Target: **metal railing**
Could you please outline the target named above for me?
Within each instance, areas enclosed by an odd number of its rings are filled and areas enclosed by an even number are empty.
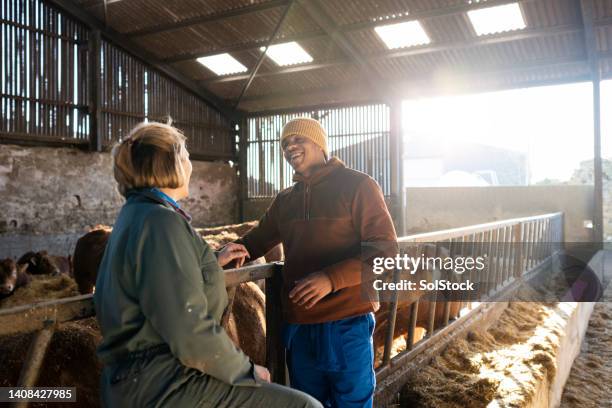
[[[448,242],[452,251],[453,243],[466,242],[474,243],[468,251],[461,254],[469,257],[487,253],[490,267],[481,271],[488,276],[485,296],[492,299],[515,288],[522,278],[545,265],[558,248],[555,244],[563,242],[563,216],[560,212],[530,217],[520,218],[441,231],[401,237],[398,243]],[[58,324],[95,316],[91,294],[17,307],[0,311],[0,336],[36,331],[23,366],[18,386],[25,387],[34,385],[38,377],[47,347]],[[376,373],[379,381],[391,376],[399,366],[409,364],[421,353],[425,356],[430,356],[454,338],[450,334],[453,329],[463,324],[477,313],[483,304],[471,308],[470,312],[450,323],[450,302],[430,301],[426,336],[414,344],[414,337],[420,298],[410,304],[409,315],[404,317],[409,319],[406,350],[392,358],[391,349],[398,313],[399,300],[395,298],[389,305],[389,315],[383,361]],[[282,262],[238,268],[225,271],[226,285],[231,298],[232,288],[242,283],[266,279],[266,363],[274,382],[285,384],[285,354],[281,339],[282,314],[280,297],[282,281],[281,272]],[[444,309],[444,320],[442,326],[435,329],[435,310],[439,307]],[[470,305],[465,303],[466,309],[470,309]],[[508,247],[505,243],[514,244]]]
[[[488,314],[493,314],[493,304],[486,301],[498,301],[509,298],[518,288],[523,281],[534,276],[547,265],[563,243],[563,213],[551,213],[536,216],[513,219],[402,237],[398,239],[401,254],[403,244],[430,243],[444,243],[451,256],[456,255],[455,249],[460,250],[462,256],[471,257],[484,256],[488,258],[487,267],[477,273],[473,270],[466,278],[483,283],[479,297],[482,301],[475,305],[468,301],[459,301],[460,312],[454,321],[450,321],[450,312],[453,301],[437,301],[435,293],[422,293],[403,310],[407,310],[407,316],[398,316],[399,298],[395,293],[389,307],[382,364],[375,370],[378,383],[377,400],[390,400],[398,390],[397,380],[417,370],[443,350],[445,346],[467,329],[486,319]],[[391,357],[396,323],[401,317],[408,320],[405,351]],[[426,327],[426,335],[415,343],[415,336],[419,306],[425,296],[429,300]],[[436,311],[439,307],[443,312],[442,324],[436,324]]]

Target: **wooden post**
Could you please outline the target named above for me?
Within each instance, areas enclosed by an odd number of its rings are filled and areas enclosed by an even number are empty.
[[[92,29],[89,34],[88,51],[88,68],[87,73],[88,77],[90,126],[89,130],[90,144],[90,150],[95,151],[102,151],[103,146],[104,132],[102,131],[101,90],[101,64],[101,59],[100,55],[101,49],[101,35],[100,30]]]
[[[36,385],[47,349],[51,341],[55,328],[55,322],[51,321],[47,321],[44,328],[35,333],[31,342],[23,365],[21,371],[17,387],[32,387]],[[13,405],[13,407],[18,408],[27,407],[29,402],[18,402]]]
[[[247,157],[248,141],[248,122],[246,117],[243,117],[238,123],[239,127],[238,136],[239,134],[238,155],[239,187],[239,216],[240,222],[245,222],[245,205],[248,198]]]
[[[265,288],[266,296],[266,365],[270,372],[272,381],[279,384],[286,385],[285,356],[285,350],[282,341],[282,317],[281,300],[282,278],[282,264],[276,266],[273,276],[266,279],[266,284]]]

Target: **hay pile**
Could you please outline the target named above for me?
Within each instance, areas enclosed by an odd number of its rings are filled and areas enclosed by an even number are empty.
[[[211,248],[216,251],[220,249],[226,244],[234,241],[241,237],[234,232],[222,231],[216,234],[204,235],[202,237]]]
[[[407,334],[401,334],[393,339],[391,350],[391,358],[405,351],[407,347]],[[375,340],[375,348],[374,367],[376,368],[381,367],[384,353],[384,340],[382,340],[379,345]],[[415,328],[415,335],[413,344],[415,344],[419,341],[424,337],[426,333],[426,329],[417,325]]]
[[[547,377],[550,382],[556,374],[555,355],[563,327],[571,312],[571,305],[562,303],[522,302],[524,294],[520,293],[502,314],[494,326],[483,332],[469,332],[466,339],[456,340],[439,356],[409,380],[401,392],[400,403],[402,407],[455,407],[459,408],[484,407],[492,403],[496,406],[511,407],[521,407],[531,401],[535,393],[537,385],[542,378]]]
[[[62,407],[99,407],[99,380],[102,367],[95,354],[95,350],[102,338],[95,318],[61,324],[54,334],[48,349],[42,366],[41,373],[36,385],[47,387],[76,387],[77,402],[64,404],[54,403],[53,406]],[[33,333],[0,337],[0,386],[16,386],[19,376]],[[43,407],[48,405],[42,403],[31,403],[32,407]]]
[[[245,234],[253,228],[258,225],[258,221],[250,221],[244,223],[238,224],[234,224],[216,227],[204,228],[196,228],[196,230],[201,236],[215,235],[220,234],[224,232],[233,233],[239,237]]]
[[[582,347],[582,352],[575,360],[564,390],[561,403],[561,407],[571,408],[576,407],[584,408],[589,407],[612,406],[612,285],[604,294],[603,301],[596,303],[594,308]]]
[[[257,225],[259,221],[251,221],[243,223],[209,228],[197,228],[195,229],[210,246],[214,250],[218,250],[227,243],[232,242],[236,240],[245,234]]]
[[[59,407],[99,407],[99,382],[101,367],[95,354],[96,347],[101,342],[101,335],[95,317],[59,325],[53,336],[43,363],[40,376],[36,385],[50,387],[69,386],[77,388],[77,403],[55,404]],[[8,308],[79,295],[76,282],[64,273],[58,276],[42,275],[34,275],[29,285],[17,289],[14,294],[0,302],[0,308]],[[27,333],[0,337],[0,386],[13,386],[17,384],[24,360],[34,333]],[[33,408],[47,406],[41,403],[32,403]]]
[[[78,289],[76,283],[72,278],[65,274],[55,275],[57,276],[45,275],[32,275],[32,281],[26,286],[17,288],[12,295],[0,301],[0,308],[10,308],[22,305],[31,304],[56,299],[64,298],[79,295]]]

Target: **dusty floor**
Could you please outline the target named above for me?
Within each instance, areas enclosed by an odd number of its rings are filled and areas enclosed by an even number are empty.
[[[537,383],[544,377],[554,378],[556,370],[554,358],[562,326],[569,315],[568,303],[522,302],[525,294],[520,292],[515,301],[511,302],[495,324],[484,332],[470,332],[466,338],[454,342],[428,366],[412,377],[402,391],[400,401],[402,407],[459,407],[464,408],[493,406],[506,407],[522,407],[534,397]]]
[[[564,390],[561,403],[561,408],[569,408],[612,407],[612,285],[604,294],[603,302],[599,302],[595,305],[583,343],[581,353],[575,360]]]

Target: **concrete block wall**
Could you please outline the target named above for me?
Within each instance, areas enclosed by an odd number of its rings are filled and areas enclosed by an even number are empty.
[[[592,229],[587,227],[589,221],[593,220],[594,208],[594,195],[593,186],[579,185],[557,185],[559,186],[461,187],[407,188],[406,193],[406,224],[408,234],[427,232],[470,225],[554,212],[564,212],[565,242],[587,242],[592,240]]]

